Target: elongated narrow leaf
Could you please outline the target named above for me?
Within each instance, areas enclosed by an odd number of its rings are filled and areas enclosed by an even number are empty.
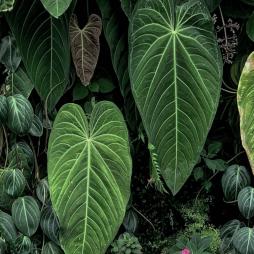
[[[254,253],[254,230],[253,228],[243,227],[235,233],[233,241],[234,246],[239,253],[242,254],[250,254]]]
[[[6,79],[5,82],[7,93],[7,95],[21,94],[22,95],[26,98],[28,98],[30,95],[34,87],[34,86],[27,74],[23,66],[20,66],[17,70],[16,72],[12,73],[9,74]]]
[[[24,196],[26,197],[21,197],[15,200],[12,206],[12,217],[16,226],[19,230],[21,232],[25,235],[30,237],[31,236],[35,233],[39,225],[40,219],[40,212],[39,207],[36,201],[33,197],[29,196]]]
[[[45,8],[50,14],[56,18],[57,18],[63,14],[68,8],[70,5],[72,1],[73,0],[41,0],[42,3]]]
[[[240,211],[245,218],[248,219],[252,218],[254,215],[254,188],[250,187],[245,187],[245,188],[241,190],[238,196],[238,206]]]
[[[13,221],[12,217],[8,214],[0,210],[0,235],[9,243],[13,243],[15,240],[17,236],[17,232],[15,227]]]
[[[236,201],[239,193],[243,188],[249,186],[251,182],[250,174],[249,173],[245,167],[237,165],[230,165],[232,166],[228,167],[224,174],[223,174],[221,182],[224,195],[227,201]]]
[[[100,254],[104,254],[108,246],[114,238],[123,220],[130,192],[131,162],[127,128],[122,115],[118,108],[112,102],[101,102],[96,104],[91,114],[89,124],[85,114],[81,107],[75,104],[67,104],[63,106],[57,115],[49,141],[48,160],[48,176],[52,202],[55,211],[59,219],[62,231],[60,233],[60,241],[65,253],[70,254],[76,253],[83,254],[89,253]]]
[[[89,18],[88,22],[83,29],[79,29],[77,17],[73,15],[70,22],[69,32],[70,34],[72,55],[76,70],[78,76],[83,84],[84,85],[88,85],[93,76],[95,68],[97,64],[98,59],[100,50],[100,44],[99,39],[101,32],[102,28],[102,24],[101,19],[98,15],[92,14]]]
[[[121,9],[120,1],[111,0],[107,1],[103,0],[97,0],[97,3],[100,9],[102,17],[104,34],[110,49],[111,57],[112,64],[118,79],[121,93],[124,99],[124,104],[125,112],[128,124],[131,130],[136,130],[139,117],[131,91],[129,76],[128,65],[128,21]],[[121,22],[118,21],[121,20]]]
[[[139,0],[135,9],[129,32],[130,52],[129,68],[133,95],[139,110],[149,141],[155,148],[153,152],[158,155],[158,165],[166,183],[174,195],[178,192],[189,176],[198,159],[214,117],[219,99],[222,72],[221,57],[213,30],[213,24],[209,12],[203,2],[199,0],[189,0],[185,1],[165,0],[151,1]]]
[[[238,108],[240,116],[240,124],[241,136],[242,144],[247,154],[252,170],[254,175],[254,124],[253,126],[254,118],[254,106],[253,93],[254,71],[254,51],[248,58],[243,69],[240,79],[237,92],[237,100]]]
[[[17,2],[13,11],[6,16],[11,29],[16,39],[17,45],[19,49],[25,66],[29,76],[42,100],[47,103],[49,110],[52,110],[64,92],[69,80],[70,56],[69,49],[68,22],[69,15],[67,13],[58,19],[51,17],[44,9],[39,0],[22,0]]]

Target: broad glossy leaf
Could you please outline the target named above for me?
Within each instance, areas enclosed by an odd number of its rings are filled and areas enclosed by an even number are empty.
[[[61,247],[57,246],[54,242],[49,242],[45,244],[42,249],[42,253],[40,254],[63,254],[63,251],[59,248]]]
[[[97,3],[100,9],[102,17],[103,27],[104,34],[110,49],[111,57],[112,64],[118,79],[121,93],[124,99],[124,105],[126,117],[129,126],[131,130],[135,130],[137,127],[137,121],[139,117],[131,91],[129,76],[128,65],[128,20],[121,11],[120,1],[111,0],[107,1],[103,0],[97,0]],[[121,22],[118,21],[121,20]]]
[[[20,66],[17,70],[16,72],[12,73],[9,74],[6,79],[5,82],[7,93],[7,95],[21,94],[22,95],[26,98],[28,98],[30,95],[34,87],[34,86],[27,74],[23,66]]]
[[[254,215],[254,188],[250,187],[246,187],[239,192],[237,200],[238,200],[238,207],[242,215],[247,219],[249,219],[253,217]]]
[[[40,213],[39,207],[36,201],[33,197],[29,196],[25,196],[17,199],[13,202],[12,209],[12,217],[16,226],[19,230],[21,232],[25,235],[30,237],[31,236],[36,232],[39,225],[41,212]]]
[[[10,96],[7,99],[7,110],[8,108],[7,124],[8,128],[13,132],[17,134],[27,134],[32,124],[33,118],[34,118],[34,114],[33,109],[31,104],[23,95],[17,94],[16,95]]]
[[[0,12],[2,12],[11,11],[13,8],[13,6],[15,2],[15,0],[0,0]]]
[[[33,136],[37,137],[41,137],[43,134],[43,125],[40,119],[37,115],[34,115],[34,120],[33,118],[32,124],[29,130],[29,134],[31,134]]]
[[[30,238],[24,235],[20,234],[17,238],[15,242],[15,251],[16,249],[17,253],[26,254],[30,254],[33,248],[33,246],[32,242]]]
[[[246,168],[244,166],[234,165],[230,165],[232,166],[228,167],[224,174],[223,174],[221,182],[224,195],[227,201],[236,201],[239,193],[245,187],[250,185],[251,181],[250,175]]]
[[[46,204],[47,200],[48,202],[50,198],[49,189],[47,178],[43,178],[45,179],[41,179],[36,188],[36,192],[37,198],[43,203],[41,204]]]
[[[254,71],[254,52],[251,53],[246,62],[241,75],[240,80],[238,87],[237,94],[237,100],[238,108],[240,116],[240,127],[242,144],[247,154],[253,173],[254,175],[254,127],[253,123],[254,119],[254,106],[253,93]]]
[[[127,129],[122,114],[112,102],[100,102],[95,105],[91,114],[89,124],[85,114],[81,107],[75,104],[66,104],[60,110],[55,120],[49,141],[48,158],[48,175],[51,198],[54,209],[59,219],[62,231],[60,233],[60,241],[65,253],[66,254],[71,254],[75,253],[84,254],[88,253],[103,254],[115,236],[123,220],[130,193],[131,164],[131,160]]]
[[[69,31],[71,43],[72,56],[76,70],[78,76],[83,84],[84,85],[89,85],[94,73],[95,68],[97,64],[98,59],[100,50],[100,45],[99,38],[101,33],[102,27],[102,23],[101,18],[97,15],[93,14],[89,16],[88,22],[84,28],[82,29],[79,28],[78,21],[76,15],[73,15],[70,21]]]
[[[235,233],[235,235],[233,239],[233,242],[234,246],[240,254],[253,254],[254,252],[254,230],[253,228],[243,227]]]
[[[233,247],[233,240],[235,235],[242,226],[243,228],[243,224],[238,220],[230,220],[232,221],[228,221],[225,225],[224,224],[220,231],[221,243],[220,249],[224,252],[222,253],[229,251],[227,250],[231,250]]]
[[[42,3],[45,8],[50,14],[56,18],[57,18],[63,14],[68,8],[70,5],[72,1],[73,0],[41,0]]]
[[[17,69],[21,61],[21,58],[19,53],[15,45],[14,40],[11,36],[6,36],[1,40],[0,47],[0,62],[5,65],[6,69],[12,72],[15,72]]]
[[[47,206],[42,210],[40,224],[41,228],[46,236],[51,240],[56,243],[58,244],[59,242],[59,231],[60,227],[58,219],[56,215],[51,206]]]
[[[39,0],[21,0],[16,3],[14,10],[10,14],[6,15],[8,23],[16,39],[16,42],[19,49],[28,74],[41,98],[47,105],[49,110],[51,111],[63,94],[69,81],[70,56],[68,31],[69,11],[59,19],[56,19],[50,16],[44,9]]]
[[[158,163],[163,178],[173,194],[177,193],[186,181],[197,161],[204,144],[215,114],[219,100],[222,70],[221,57],[213,29],[213,24],[210,14],[202,1],[198,0],[179,1],[171,0],[163,0],[153,1],[139,0],[135,9],[129,31],[130,51],[129,63],[130,77],[134,98],[138,107],[149,142],[155,148],[153,152],[158,155]]]
[[[3,124],[4,124],[7,118],[8,110],[7,100],[5,96],[1,95],[0,96],[0,123]]]
[[[9,243],[13,243],[15,240],[17,236],[17,231],[14,225],[12,217],[8,214],[0,210],[0,235]]]
[[[25,188],[26,184],[26,180],[21,170],[17,169],[6,169],[4,172],[4,186],[5,192],[9,195],[13,197],[17,197],[21,195],[23,192]]]

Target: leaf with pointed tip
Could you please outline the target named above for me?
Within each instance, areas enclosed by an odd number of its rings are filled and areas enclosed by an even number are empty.
[[[39,207],[36,200],[33,197],[29,196],[25,196],[17,199],[13,202],[12,209],[12,217],[16,226],[19,230],[21,232],[25,235],[30,237],[31,236],[36,232],[39,225],[41,212],[40,211]]]
[[[238,207],[242,215],[247,219],[249,219],[253,217],[254,215],[254,188],[250,187],[246,187],[239,192],[237,200],[238,200]]]
[[[123,220],[130,193],[131,167],[131,159],[127,128],[120,110],[111,102],[102,101],[95,105],[91,114],[89,123],[83,110],[79,105],[73,104],[65,104],[60,110],[55,120],[49,141],[48,158],[48,175],[51,198],[53,207],[58,217],[61,226],[60,237],[61,245],[66,254],[71,254],[76,253],[83,254],[88,253],[103,254],[115,236]]]
[[[56,18],[60,17],[66,11],[70,5],[72,1],[73,0],[41,0],[42,3],[45,8],[50,14]]]
[[[254,252],[254,230],[253,228],[243,227],[236,232],[234,236],[233,241],[234,246],[240,254],[253,254]]]
[[[60,227],[58,219],[56,215],[51,206],[47,206],[42,210],[40,224],[41,228],[46,236],[51,240],[57,244],[59,244],[59,231]]]
[[[254,173],[254,123],[253,125],[254,117],[254,106],[253,93],[254,71],[254,51],[248,58],[243,69],[240,79],[237,92],[237,100],[238,108],[240,116],[240,127],[242,144],[247,154],[252,169],[253,175]]]
[[[36,188],[36,192],[37,198],[43,203],[41,204],[46,204],[47,200],[48,202],[50,198],[49,189],[47,178],[43,178],[45,179],[41,179],[38,184]]]
[[[128,18],[131,19],[131,16],[134,9],[135,5],[137,1],[138,0],[121,0],[121,5],[123,10]]]
[[[43,7],[39,0],[19,0],[11,13],[6,14],[7,21],[16,39],[16,42],[21,54],[24,65],[30,78],[42,100],[46,103],[49,110],[51,111],[64,93],[66,87],[69,82],[70,56],[69,49],[70,46],[68,33],[69,11],[58,19],[51,17]]]
[[[37,137],[41,137],[43,134],[43,125],[40,119],[37,115],[34,115],[34,120],[33,118],[32,124],[29,130],[29,134],[31,134],[33,136]]]
[[[98,59],[100,50],[100,44],[99,39],[101,32],[102,28],[102,24],[101,19],[98,15],[93,14],[89,16],[88,22],[84,28],[80,29],[78,25],[78,21],[76,15],[72,15],[70,22],[69,30],[71,45],[72,56],[76,70],[76,72],[81,81],[83,85],[88,85],[93,77],[94,71],[97,64]]]
[[[48,242],[43,246],[42,251],[42,253],[40,254],[63,254],[63,251],[59,248],[61,247],[57,246],[54,242]]]
[[[220,96],[220,89],[222,78],[222,60],[213,28],[213,23],[209,12],[203,1],[197,0],[178,1],[172,0],[163,0],[153,1],[139,0],[137,4],[130,24],[129,35],[130,47],[129,68],[132,91],[142,119],[149,141],[155,148],[154,153],[158,155],[158,163],[163,178],[173,194],[176,194],[187,180],[201,153],[216,112]]]
[[[18,253],[26,254],[30,254],[33,248],[33,246],[32,242],[30,238],[21,234],[17,237],[17,238],[15,242],[15,249],[17,252]]]
[[[6,88],[7,92],[7,95],[21,94],[22,95],[26,98],[28,98],[30,95],[34,87],[34,86],[27,74],[23,66],[20,66],[14,73],[10,73],[7,77],[5,81]]]
[[[23,95],[17,94],[16,95],[10,96],[7,99],[7,106],[8,110],[7,123],[6,123],[9,129],[13,132],[17,134],[27,134],[32,124],[33,118],[34,118],[34,114],[33,109],[31,104]]]
[[[236,201],[239,193],[243,188],[249,185],[250,185],[251,181],[250,175],[246,168],[242,166],[236,165],[231,165],[231,166],[227,168],[227,169],[223,175],[221,181],[222,187],[224,194],[225,197],[227,201]]]
[[[13,221],[12,217],[8,214],[0,210],[0,236],[1,236],[9,243],[13,243],[15,240],[17,236],[17,232],[15,227]]]

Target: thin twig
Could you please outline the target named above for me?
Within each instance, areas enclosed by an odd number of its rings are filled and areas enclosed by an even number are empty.
[[[7,164],[9,151],[8,138],[6,130],[4,126],[2,126],[5,140],[6,146],[6,152],[5,157],[6,155],[5,159],[4,168],[6,168]]]

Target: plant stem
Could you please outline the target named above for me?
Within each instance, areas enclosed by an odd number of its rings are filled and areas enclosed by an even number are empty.
[[[5,140],[6,146],[6,152],[5,157],[6,155],[5,159],[4,168],[7,166],[8,154],[9,152],[7,151],[9,151],[8,138],[6,130],[4,126],[2,126]]]

